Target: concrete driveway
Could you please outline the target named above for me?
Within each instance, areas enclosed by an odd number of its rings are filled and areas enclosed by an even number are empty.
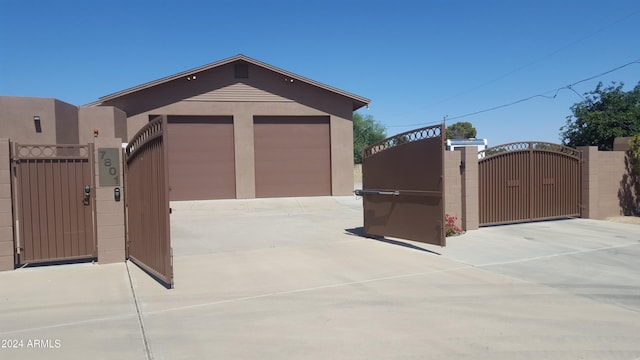
[[[526,281],[551,287],[570,294],[586,297],[596,301],[611,304],[640,313],[640,225],[617,223],[585,219],[571,219],[484,228],[459,237],[449,238],[447,248],[432,248],[443,256],[454,261]]]
[[[392,239],[384,241],[358,237],[362,220],[361,202],[356,198],[317,198],[240,200],[174,203],[172,219],[175,288],[167,291],[132,264],[98,265],[85,264],[36,268],[0,273],[0,338],[21,341],[50,340],[49,348],[0,349],[0,358],[250,359],[640,359],[640,226],[587,220],[560,221],[487,228],[449,239],[447,249]]]

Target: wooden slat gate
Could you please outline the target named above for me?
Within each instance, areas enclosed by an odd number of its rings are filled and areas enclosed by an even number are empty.
[[[173,287],[173,275],[172,254],[170,238],[170,219],[168,176],[168,163],[166,134],[167,124],[166,116],[159,116],[152,120],[133,137],[125,149],[126,175],[127,221],[127,255],[129,259],[169,288]]]
[[[581,216],[581,152],[575,149],[556,144],[543,142],[520,142],[497,146],[479,152],[479,213],[481,226]]]
[[[93,217],[94,213],[92,163],[93,145],[25,145],[14,143],[13,158],[15,175],[13,199],[16,217],[16,264],[21,265],[76,260],[97,258]]]
[[[364,231],[366,235],[388,236],[445,246],[444,219],[444,125],[439,125],[418,129],[393,136],[363,150],[363,189],[355,192],[363,197],[364,215]]]

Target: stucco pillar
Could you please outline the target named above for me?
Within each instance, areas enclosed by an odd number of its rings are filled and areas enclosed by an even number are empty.
[[[11,180],[11,171],[10,144],[8,139],[0,139],[0,271],[14,269],[14,253],[13,224],[12,203]]]
[[[96,130],[101,138],[120,138],[124,144],[128,141],[126,130],[126,115],[122,110],[108,106],[101,106],[97,107],[79,107],[78,114],[79,121],[78,125],[79,131],[79,143],[84,144],[89,142],[93,142],[94,136]]]
[[[103,264],[125,261],[125,216],[123,180],[123,172],[121,139],[111,138],[99,138],[94,139],[95,183],[95,215],[98,261]],[[117,180],[113,177],[113,172],[108,180],[103,177],[115,168]],[[120,192],[120,201],[115,200],[114,193],[117,188]],[[112,151],[118,155],[114,158],[110,156]],[[102,183],[100,174],[102,170],[103,178]]]
[[[478,146],[470,146],[461,148],[461,159],[463,167],[462,176],[462,207],[463,211],[462,222],[462,226],[464,230],[474,230],[479,228],[479,191]]]
[[[345,196],[352,195],[354,190],[353,155],[353,121],[332,115],[330,119],[331,174],[332,196]]]
[[[255,189],[255,164],[254,141],[254,130],[253,117],[252,113],[238,108],[233,114],[234,134],[235,165],[236,187],[236,198],[241,199],[255,198],[256,194]]]
[[[582,179],[581,190],[581,207],[582,217],[585,218],[597,219],[599,215],[598,210],[598,192],[599,188],[597,168],[598,169],[599,154],[596,146],[586,146],[577,148],[582,152],[582,171],[581,175]]]

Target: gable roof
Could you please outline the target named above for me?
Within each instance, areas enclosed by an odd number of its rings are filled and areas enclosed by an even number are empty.
[[[89,106],[98,105],[107,101],[112,100],[139,91],[146,89],[194,74],[238,61],[243,61],[269,70],[293,79],[346,97],[351,99],[353,103],[353,111],[369,104],[371,100],[327,85],[304,77],[256,60],[241,54],[238,55],[169,76],[126,89],[115,93],[100,97],[98,101],[86,105]]]

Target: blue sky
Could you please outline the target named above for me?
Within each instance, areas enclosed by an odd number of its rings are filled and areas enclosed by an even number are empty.
[[[478,130],[478,137],[488,138],[490,145],[526,140],[559,142],[559,133],[572,104],[582,100],[575,92],[566,89],[559,91],[555,99],[537,98],[500,109],[464,117],[460,116],[506,104],[538,94],[553,95],[556,89],[640,59],[640,1],[635,0],[439,1],[348,1],[282,1],[222,0],[138,1],[0,0],[0,95],[52,97],[77,105],[89,103],[111,93],[238,54],[242,54],[312,79],[372,99],[370,110],[361,110],[386,126],[388,135],[439,122],[448,114],[448,124],[458,121],[470,121]],[[640,81],[640,64],[632,64],[609,74],[573,86],[579,94],[593,90],[598,82],[623,81],[629,90]]]

